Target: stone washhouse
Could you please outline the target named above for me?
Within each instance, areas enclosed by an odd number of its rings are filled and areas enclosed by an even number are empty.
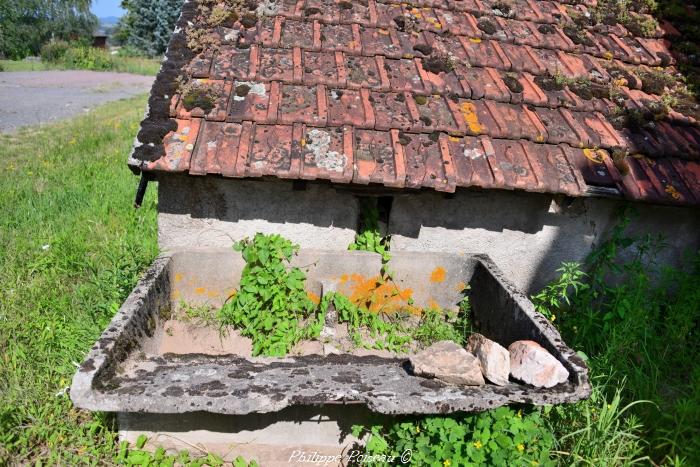
[[[580,261],[619,224],[621,208],[633,207],[630,233],[661,233],[670,246],[661,253],[663,261],[679,265],[685,252],[700,248],[700,128],[694,117],[671,109],[638,126],[619,116],[653,114],[662,101],[639,78],[651,69],[674,67],[666,29],[640,38],[618,23],[580,30],[583,40],[572,40],[562,27],[574,13],[585,14],[589,2],[525,0],[261,0],[187,0],[184,5],[127,165],[142,178],[136,198],[139,205],[149,181],[157,181],[159,258],[133,292],[77,373],[70,393],[79,407],[118,412],[122,438],[133,440],[144,431],[167,448],[198,444],[219,453],[249,454],[269,465],[285,465],[295,449],[335,454],[349,447],[348,426],[375,415],[483,410],[512,402],[543,404],[575,401],[589,394],[587,370],[547,320],[536,314],[527,296],[551,280],[563,261]],[[391,238],[392,269],[408,283],[438,267],[447,269],[447,282],[416,290],[416,301],[455,303],[454,284],[472,284],[472,302],[481,333],[505,346],[519,339],[534,339],[566,367],[569,380],[549,390],[511,383],[460,390],[417,383],[396,360],[340,355],[287,358],[270,364],[232,354],[203,355],[178,349],[197,344],[197,335],[187,335],[163,352],[163,312],[179,300],[221,304],[238,281],[243,263],[231,244],[259,232],[280,234],[301,246],[298,265],[314,264],[308,278],[322,282],[343,272],[370,273],[381,268],[379,255],[347,251],[360,227],[362,198],[376,200],[383,233]]]

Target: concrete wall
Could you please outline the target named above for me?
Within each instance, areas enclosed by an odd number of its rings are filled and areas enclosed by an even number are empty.
[[[619,222],[618,215],[624,202],[601,198],[580,198],[573,201],[559,198],[562,202],[550,195],[492,190],[459,192],[450,198],[435,192],[425,192],[417,196],[399,196],[393,202],[388,230],[392,237],[392,250],[417,250],[486,253],[520,289],[526,292],[535,292],[556,276],[556,270],[564,261],[582,261],[593,247],[609,236],[611,229]],[[633,235],[650,233],[663,235],[670,246],[660,254],[659,260],[664,263],[679,264],[688,251],[700,249],[700,209],[634,204],[638,216],[634,218],[627,232]]]
[[[623,202],[601,198],[581,198],[567,201],[550,195],[520,192],[471,190],[457,192],[452,196],[430,191],[401,193],[394,198],[387,232],[392,235],[391,250],[486,253],[522,291],[534,292],[556,275],[555,271],[565,261],[582,261],[592,248],[606,238],[618,221],[616,217]],[[162,249],[211,246],[230,246],[233,241],[260,232],[281,234],[306,248],[345,250],[354,239],[359,213],[357,200],[350,193],[337,191],[330,185],[309,183],[305,191],[294,191],[290,181],[233,180],[208,177],[167,176],[159,183],[159,242]],[[700,210],[634,203],[639,215],[630,226],[629,233],[662,234],[670,245],[658,259],[666,263],[678,264],[687,252],[700,248]]]
[[[351,435],[352,424],[370,425],[378,419],[363,405],[331,405],[322,407],[300,406],[287,408],[279,412],[232,416],[200,412],[185,414],[160,414],[118,413],[120,439],[134,444],[141,433],[149,437],[145,449],[154,450],[159,446],[173,454],[185,449],[197,457],[204,451],[220,456],[225,462],[232,462],[239,455],[248,460],[256,460],[259,465],[267,467],[284,467],[298,465],[331,466],[344,465],[362,453],[355,445],[359,440]]]
[[[328,249],[345,249],[354,240],[359,212],[358,200],[346,193],[339,193],[329,185],[309,184],[305,191],[294,191],[292,181],[269,181],[237,180],[209,177],[168,176],[159,181],[159,216],[158,220],[159,244],[163,250],[184,247],[231,246],[233,241],[252,236],[257,232],[280,234],[305,248]]]

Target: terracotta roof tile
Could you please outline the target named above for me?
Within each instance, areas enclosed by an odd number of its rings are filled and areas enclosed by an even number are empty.
[[[573,14],[588,14],[596,2],[508,1],[482,0],[363,0],[265,0],[239,13],[237,22],[212,28],[212,45],[195,54],[186,47],[188,32],[206,26],[195,1],[186,3],[152,94],[149,114],[143,123],[131,163],[139,170],[246,177],[274,176],[282,178],[323,179],[338,183],[378,184],[398,188],[429,188],[449,192],[471,186],[581,195],[598,187],[637,200],[683,204],[700,204],[700,131],[694,118],[672,110],[659,114],[664,105],[660,97],[649,93],[639,77],[675,63],[661,29],[651,38],[636,37],[619,24],[591,26],[577,39],[567,27]],[[184,97],[176,79],[179,75],[210,90],[210,105],[203,110]]]

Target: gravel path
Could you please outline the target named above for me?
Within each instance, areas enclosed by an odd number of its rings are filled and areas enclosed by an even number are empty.
[[[22,126],[41,124],[67,118],[88,112],[92,108],[103,103],[149,92],[155,77],[109,72],[75,71],[38,71],[36,72],[0,72],[0,133],[13,131]]]

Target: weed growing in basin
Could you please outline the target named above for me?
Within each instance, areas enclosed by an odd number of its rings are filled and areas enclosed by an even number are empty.
[[[406,419],[387,425],[378,425],[367,427],[357,425],[353,427],[353,434],[358,437],[368,434],[365,450],[366,455],[389,455],[398,460],[405,451],[411,450],[410,465],[458,466],[471,465],[509,466],[516,465],[555,466],[549,455],[554,445],[554,437],[547,427],[539,410],[533,410],[528,413],[504,406],[492,411],[475,414],[463,414],[445,417],[433,416]],[[378,463],[377,465],[393,465],[389,463]]]
[[[414,339],[425,347],[429,346],[433,343],[443,340],[451,340],[464,346],[472,332],[470,317],[471,306],[467,296],[460,301],[459,307],[459,311],[455,313],[450,311],[431,308],[423,311],[420,324],[413,333]]]
[[[215,308],[207,304],[193,305],[189,304],[184,301],[180,301],[179,306],[181,317],[184,321],[191,322],[197,325],[204,326],[214,326],[218,325],[219,321]]]
[[[399,314],[395,314],[392,321],[388,315],[381,315],[371,312],[366,308],[355,305],[344,295],[337,293],[331,293],[324,296],[320,305],[320,316],[324,318],[331,303],[335,308],[338,314],[338,322],[347,324],[354,343],[358,347],[381,349],[397,352],[405,351],[412,339],[409,329],[403,323]],[[366,332],[372,340],[367,342],[363,337],[362,331]]]
[[[234,244],[234,250],[241,251],[246,264],[243,270],[239,289],[232,299],[223,306],[219,313],[219,318],[222,324],[232,325],[241,330],[242,335],[252,338],[253,348],[253,355],[280,356],[286,355],[293,346],[302,339],[315,336],[315,328],[307,328],[304,323],[314,312],[315,306],[304,289],[305,273],[297,267],[288,267],[291,258],[298,250],[298,246],[278,235],[265,235],[258,232],[252,240],[244,239]]]

